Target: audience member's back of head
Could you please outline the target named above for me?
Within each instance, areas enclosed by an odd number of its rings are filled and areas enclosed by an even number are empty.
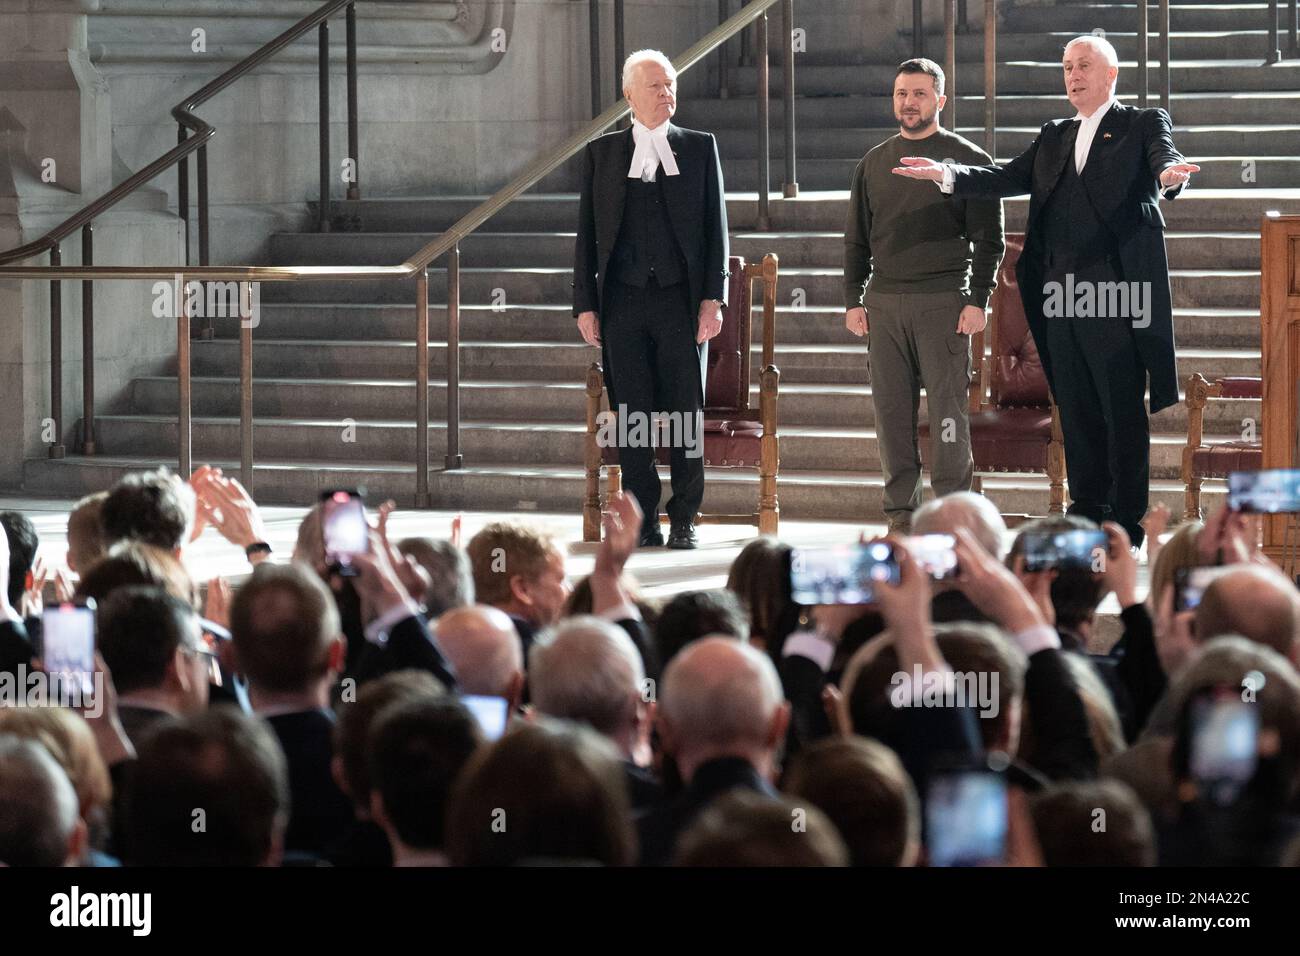
[[[809,801],[828,816],[847,846],[853,866],[906,866],[914,864],[921,844],[921,819],[919,803],[911,780],[896,754],[878,741],[857,736],[826,738],[801,751],[783,781],[783,788],[794,801]]]
[[[39,539],[34,526],[30,520],[20,513],[12,511],[2,511],[0,515],[0,532],[7,535],[9,551],[8,584],[7,592],[10,605],[17,609],[22,594],[25,589],[26,574],[33,568],[39,546]]]
[[[79,852],[78,832],[81,828],[77,795],[66,774],[44,746],[31,739],[24,739],[8,734],[0,734],[0,861],[11,867],[25,866],[58,867],[75,860]]]
[[[200,639],[199,619],[190,605],[157,586],[129,585],[113,590],[98,606],[96,620],[96,641],[118,692],[125,694],[162,685],[178,650],[196,652]]]
[[[274,734],[264,722],[224,705],[186,718],[169,718],[143,741],[129,780],[125,804],[126,863],[134,865],[173,866],[187,865],[224,866],[276,865],[290,807],[287,764]]]
[[[241,670],[248,678],[251,686],[274,692],[294,693],[306,690],[329,671],[331,648],[340,632],[338,612],[331,595],[317,576],[302,564],[277,565],[261,563],[237,593],[231,607],[231,631],[234,648]]]
[[[986,552],[1000,561],[1003,557],[1006,526],[998,507],[988,498],[975,492],[956,492],[925,502],[912,514],[911,535],[940,534],[955,535],[958,528],[967,528]]]
[[[1097,607],[1104,595],[1105,588],[1100,576],[1090,568],[1059,568],[1053,571],[1050,587],[1050,594],[1055,616],[1055,624],[1058,630],[1075,630],[1092,622]],[[1082,516],[1063,514],[1034,519],[1021,525],[1005,561],[1010,567],[1016,558],[1024,555],[1027,536],[1035,534],[1100,530],[1098,524]]]
[[[67,529],[67,562],[71,570],[82,574],[107,553],[107,546],[102,525],[102,506],[108,495],[105,490],[86,496],[77,502],[69,514]]]
[[[1014,756],[1020,747],[1019,722],[1027,664],[1023,652],[993,625],[963,622],[935,625],[935,637],[945,661],[958,673],[967,704],[975,713],[984,746],[990,750],[1002,750]],[[887,637],[881,643],[868,645],[858,652],[845,669],[843,691],[853,732],[891,744],[897,741],[903,711],[895,707],[891,698],[901,679],[897,653]],[[979,700],[983,693],[988,701]]]
[[[735,593],[725,589],[682,592],[673,597],[663,608],[656,626],[655,638],[661,664],[666,666],[681,649],[692,642],[708,635],[727,635],[746,642],[749,637],[749,627],[746,613]]]
[[[1200,642],[1221,636],[1235,634],[1271,648],[1294,662],[1296,658],[1296,639],[1300,621],[1300,594],[1281,572],[1257,565],[1239,565],[1227,570],[1207,586],[1196,610],[1194,636]]]
[[[99,815],[107,808],[112,796],[112,782],[92,731],[84,718],[71,709],[56,707],[29,707],[0,707],[0,735],[11,735],[40,743],[63,769],[76,793],[81,814],[92,827],[106,823]]]
[[[1180,570],[1193,568],[1201,563],[1198,551],[1198,537],[1204,525],[1199,521],[1190,521],[1182,524],[1160,548],[1151,569],[1148,600],[1153,613],[1158,610],[1166,588],[1174,586],[1176,573]]]
[[[125,540],[137,541],[170,551],[177,551],[187,542],[195,514],[195,496],[186,481],[164,469],[154,471],[133,473],[123,476],[110,490],[101,507],[101,526],[109,546]]]
[[[659,701],[659,728],[664,749],[674,757],[685,780],[690,780],[700,765],[721,758],[743,758],[762,773],[770,772],[774,751],[784,739],[790,711],[772,658],[743,642],[724,637],[709,637],[693,643],[674,658],[665,671]]]
[[[792,547],[766,534],[750,541],[736,557],[730,568],[726,587],[737,596],[749,614],[750,640],[761,641],[768,652],[775,657],[779,656],[784,640],[797,626],[801,609],[792,599],[790,576]]]
[[[455,671],[460,692],[468,694],[503,697],[515,703],[522,692],[524,664],[521,642],[516,628],[508,615],[496,607],[476,604],[447,611],[436,623],[435,638]]]
[[[645,674],[641,657],[634,643],[622,628],[596,617],[586,616],[563,620],[546,641],[535,644],[530,654],[529,675],[532,706],[541,714],[587,724],[604,736],[615,738],[635,724],[638,697],[643,698]]]
[[[430,619],[436,618],[448,610],[473,604],[475,600],[473,576],[468,554],[448,540],[411,537],[399,541],[396,546],[399,552],[416,560],[430,576],[430,582],[424,594],[425,611]]]
[[[510,865],[536,863],[593,862],[614,866],[629,865],[635,860],[635,841],[621,761],[610,743],[588,728],[567,722],[543,720],[511,730],[497,742],[479,750],[465,767],[453,791],[447,822],[447,851],[453,865]]]
[[[110,549],[108,554],[83,571],[76,593],[79,599],[90,598],[101,604],[117,588],[130,585],[160,586],[179,599],[195,606],[197,597],[193,582],[181,563],[170,551],[137,542],[124,542]]]
[[[475,718],[457,698],[449,697],[402,700],[379,713],[371,733],[369,770],[373,784],[372,812],[387,822],[406,846],[422,850],[443,850],[448,799],[454,784],[463,767],[483,743],[483,734]]]
[[[1048,866],[1104,866],[1145,867],[1154,865],[1156,858],[1155,835],[1150,815],[1131,788],[1117,780],[1104,779],[1093,781],[1075,781],[1059,784],[1033,797],[1031,811],[1044,864]]]
[[[389,673],[361,685],[353,700],[346,700],[336,705],[337,720],[334,730],[334,775],[341,789],[360,807],[369,811],[372,782],[369,769],[370,753],[370,733],[379,714],[391,706],[413,700],[436,699],[447,693],[445,687],[428,671],[409,669]]]
[[[804,867],[823,866],[840,867],[849,865],[851,855],[832,822],[815,806],[786,798],[774,800],[744,790],[734,790],[713,801],[679,837],[673,862],[675,866],[696,867]]]

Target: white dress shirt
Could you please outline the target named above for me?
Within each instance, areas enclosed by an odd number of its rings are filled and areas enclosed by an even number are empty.
[[[634,117],[632,125],[633,138],[635,147],[627,177],[632,179],[639,178],[646,182],[653,182],[660,164],[668,176],[679,176],[679,170],[667,138],[669,123],[665,121],[653,129],[647,127]]]

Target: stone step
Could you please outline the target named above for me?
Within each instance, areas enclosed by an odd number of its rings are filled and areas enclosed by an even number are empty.
[[[1264,66],[1264,51],[1262,44],[1258,56],[1233,59],[1171,59],[1171,113],[1178,122],[1177,96],[1183,92],[1248,93],[1258,91],[1293,91],[1300,88],[1300,59]],[[795,87],[803,95],[860,95],[892,90],[896,64],[876,63],[857,66],[796,64]],[[1008,61],[1016,54],[1014,45],[1004,36],[999,44],[999,62],[996,79],[998,94],[1063,94],[1062,71],[1059,56],[1046,61]],[[957,63],[957,90],[983,90],[983,63],[977,60]],[[757,67],[747,66],[733,69],[732,91],[735,96],[753,96],[757,87]],[[1121,57],[1119,82],[1123,88],[1135,87],[1136,60]],[[770,76],[770,94],[778,104],[783,88],[782,71],[773,69]],[[1160,63],[1154,58],[1149,61],[1152,89],[1158,81]],[[1048,8],[1047,16],[1072,15],[1069,8]],[[1078,32],[1091,32],[1092,25]]]
[[[1266,8],[1252,11],[1229,10],[1216,13],[1213,24],[1202,23],[1194,27],[1183,19],[1187,10],[1171,11],[1170,47],[1173,62],[1188,60],[1263,60],[1267,45]],[[1020,9],[1012,8],[1007,11],[1007,25],[999,25],[998,36],[1000,60],[1060,61],[1066,43],[1081,32],[1091,33],[1097,24],[1082,31],[1063,29],[1061,23],[1054,23],[1051,31],[1023,30],[1016,19]],[[1114,31],[1107,29],[1105,36],[1114,46],[1121,60],[1137,62],[1139,44],[1135,7]],[[958,34],[956,38],[956,61],[983,63],[983,30],[977,33]],[[1149,18],[1148,58],[1155,60],[1160,56],[1161,39],[1157,27],[1157,14],[1153,10]],[[931,55],[944,50],[944,40],[941,34],[932,34],[926,37],[926,51]],[[1068,22],[1075,13],[1067,6],[1056,8]]]
[[[316,377],[403,377],[415,368],[415,343],[394,341],[266,339],[253,344],[254,376],[288,377],[309,367]],[[582,342],[496,341],[483,342],[462,341],[459,349],[461,376],[466,382],[528,379],[546,381],[582,381],[590,364],[601,359],[598,351]],[[786,344],[775,350],[774,362],[788,384],[868,384],[867,342],[845,333],[832,343]],[[1178,349],[1180,363],[1222,376],[1260,375],[1259,349]],[[191,368],[193,375],[208,377],[237,374],[240,348],[234,339],[193,342]],[[446,346],[442,342],[429,345],[429,370],[434,375],[446,375]],[[756,377],[761,364],[761,344],[751,346],[751,358]]]
[[[472,267],[461,269],[461,301],[490,304],[494,301],[572,303],[572,267],[544,267],[509,270]],[[1181,306],[1210,305],[1229,308],[1258,308],[1260,288],[1259,271],[1241,269],[1175,269],[1171,271],[1173,301]],[[306,283],[267,283],[262,290],[263,302],[292,302],[328,300],[340,302],[388,303],[413,301],[414,282],[407,280],[343,280]],[[840,268],[782,268],[779,290],[782,298],[795,288],[803,289],[805,303],[834,304],[843,302],[842,272]],[[428,276],[430,301],[446,300],[446,271],[437,269]]]
[[[328,418],[334,421],[388,420],[400,415],[414,421],[415,385],[410,379],[313,379],[285,377],[258,379],[253,392],[254,414],[259,418]],[[462,382],[460,397],[463,420],[576,423],[585,421],[586,404],[584,381],[526,381]],[[804,384],[783,382],[777,403],[780,427],[872,427],[876,424],[870,384]],[[1204,413],[1205,433],[1225,438],[1241,437],[1251,422],[1259,422],[1260,401],[1256,399],[1212,399]],[[211,376],[193,378],[193,414],[209,417],[237,417],[240,408],[237,379]],[[166,417],[176,415],[177,381],[167,375],[136,378],[126,410],[135,415]],[[1153,417],[1153,430],[1186,435],[1188,414],[1181,402]],[[431,421],[445,420],[446,381],[431,381],[429,402]],[[1179,364],[1182,382],[1200,369],[1192,361]],[[929,414],[924,390],[920,397],[919,414]],[[758,408],[758,388],[751,387],[750,406]]]
[[[259,450],[273,449],[276,457],[320,459],[339,462],[410,461],[416,454],[414,425],[408,420],[340,420],[292,418],[257,418],[254,424],[254,451],[260,459]],[[581,421],[549,422],[463,420],[460,432],[460,451],[474,464],[517,464],[523,466],[583,461],[585,424]],[[786,426],[779,428],[781,467],[794,470],[842,471],[880,470],[877,430],[869,426]],[[108,415],[95,418],[99,454],[173,455],[178,444],[175,416]],[[238,419],[199,417],[192,420],[193,455],[203,459],[238,458],[240,446]],[[1151,439],[1151,475],[1160,478],[1178,478],[1186,435],[1154,433]],[[433,422],[430,426],[430,453],[440,460],[446,453],[446,422]]]
[[[429,476],[433,508],[580,513],[585,481],[581,466],[524,467],[483,465],[449,471],[434,469]],[[314,460],[259,459],[255,465],[253,494],[264,504],[304,504],[314,501],[322,490],[362,485],[372,501],[393,497],[404,507],[414,500],[416,484],[414,468],[410,462],[370,462],[363,466]],[[868,472],[789,472],[782,473],[778,490],[782,514],[791,519],[837,519],[870,522],[880,522],[883,485],[879,475]],[[28,459],[24,469],[24,487],[42,494],[75,497],[109,486],[125,473],[165,465],[176,466],[175,457],[123,456],[69,457],[62,460]],[[756,511],[757,473],[752,469],[707,468],[704,512],[747,513]],[[1046,514],[1049,498],[1045,476],[999,475],[984,478],[984,492],[1007,514]],[[1179,481],[1157,480],[1151,483],[1151,502],[1164,501],[1176,516],[1182,513],[1184,489]],[[1207,482],[1203,490],[1203,506],[1214,509],[1224,498],[1222,482]],[[195,464],[210,463],[235,475],[238,462],[230,459],[195,460]]]
[[[254,346],[264,336],[280,339],[358,339],[372,342],[412,340],[415,334],[415,306],[399,304],[340,304],[323,302],[296,304],[268,304],[263,307]],[[496,310],[490,305],[461,304],[461,338],[480,341],[492,338],[573,343],[578,335],[569,305],[512,305]],[[1180,345],[1200,347],[1257,348],[1260,340],[1258,311],[1208,308],[1175,309],[1176,338]],[[840,306],[786,306],[794,297],[781,292],[776,315],[776,342],[792,344],[844,342],[844,312]],[[446,342],[445,305],[430,306],[430,342]],[[238,333],[238,319],[216,319],[217,338],[234,339]]]
[[[401,262],[435,238],[435,233],[367,233],[361,242],[355,233],[301,233],[277,233],[271,237],[269,265],[385,265]],[[473,233],[461,245],[462,267],[494,263],[505,269],[515,266],[572,266],[575,232],[482,232]],[[733,232],[730,236],[731,253],[755,263],[767,252],[777,252],[783,267],[827,265],[841,262],[844,247],[842,230],[822,232],[786,233]],[[1177,268],[1259,268],[1259,235],[1246,232],[1183,232],[1168,230],[1165,234],[1170,263]]]
[[[1235,123],[1191,126],[1181,124],[1174,132],[1174,140],[1181,153],[1199,162],[1199,157],[1254,158],[1258,166],[1265,165],[1264,160],[1280,161],[1300,156],[1300,124],[1292,117],[1278,117],[1273,122],[1255,124]],[[796,141],[800,156],[812,161],[851,159],[856,163],[866,152],[898,133],[897,123],[870,127],[862,125],[812,129],[797,135]],[[724,176],[744,169],[743,163],[760,155],[758,131],[752,128],[723,128],[716,131],[719,152],[725,163]],[[997,127],[997,148],[1000,159],[1014,157],[1029,148],[1040,132],[1042,121],[1030,125],[1010,126],[1004,122]],[[983,145],[983,116],[972,112],[961,114],[956,132],[973,142]],[[779,161],[784,155],[782,142],[771,143],[772,155]]]
[[[1222,124],[1226,118],[1245,124],[1286,123],[1288,118],[1300,115],[1300,92],[1285,89],[1244,95],[1229,92],[1207,93],[1181,93],[1176,97],[1177,117],[1176,137],[1183,126]],[[800,88],[795,106],[797,140],[808,130],[847,127],[887,127],[895,122],[890,85],[866,94],[806,96]],[[756,128],[756,108],[750,100],[707,98],[686,98],[681,101],[673,121],[684,127],[713,131],[734,128]],[[1071,115],[1071,108],[1059,90],[1047,95],[997,95],[996,114],[999,125],[1039,127],[1049,119]],[[985,109],[981,83],[972,89],[958,92],[956,111],[962,126],[982,121]],[[779,104],[773,104],[769,118],[774,144],[779,144],[785,120]],[[1136,92],[1121,89],[1117,96],[1124,105],[1138,106]],[[950,112],[946,109],[942,117],[946,125],[950,125]],[[1153,97],[1147,105],[1158,105],[1158,97]]]
[[[1300,155],[1264,156],[1248,152],[1234,155],[1216,156],[1187,152],[1188,157],[1202,168],[1195,175],[1195,187],[1229,191],[1240,187],[1287,188],[1300,181]],[[819,191],[843,189],[849,185],[861,155],[836,158],[800,159],[795,170],[800,189]],[[728,190],[757,191],[760,176],[755,159],[724,159],[725,184]],[[774,145],[770,182],[772,190],[780,194],[783,172],[781,155]],[[996,154],[1001,162],[1006,162],[1018,154],[999,135]],[[970,130],[973,141],[983,146],[983,136]],[[1022,145],[1029,144],[1030,136]]]
[[[1015,5],[1002,12],[999,24],[999,35],[1063,31],[1074,33],[1089,33],[1098,28],[1105,30],[1107,37],[1113,32],[1135,31],[1137,19],[1137,6],[1131,3],[1077,3],[1055,5]],[[1181,3],[1170,5],[1171,35],[1175,26],[1178,31],[1201,31],[1230,30],[1236,27],[1252,30],[1266,29],[1268,5],[1263,3],[1240,4],[1230,3]],[[1153,3],[1148,14],[1149,29],[1155,34],[1157,14]]]
[[[1269,209],[1287,214],[1300,214],[1300,187],[1266,188],[1241,184],[1241,188],[1216,189],[1195,185],[1171,202],[1162,203],[1162,212],[1170,230],[1242,230],[1257,236],[1260,220]],[[487,198],[483,196],[410,196],[341,201],[335,204],[340,213],[358,217],[367,231],[441,233]],[[842,231],[848,192],[846,178],[841,186],[823,192],[804,188],[796,200],[773,198],[770,203],[771,228],[778,231]],[[572,231],[576,227],[579,200],[576,193],[540,193],[520,196],[483,226],[496,231]],[[754,230],[757,224],[757,197],[752,191],[748,194],[732,189],[727,196],[729,226],[733,230]],[[1022,231],[1028,203],[1025,198],[1004,200],[1008,229]],[[777,152],[773,164],[774,175],[780,177],[781,161]]]

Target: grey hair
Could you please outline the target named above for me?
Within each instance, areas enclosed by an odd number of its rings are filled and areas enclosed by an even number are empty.
[[[529,681],[532,704],[543,714],[587,723],[602,734],[612,735],[626,725],[633,713],[633,698],[642,692],[645,676],[643,660],[633,641],[621,627],[597,617],[586,615],[566,619],[548,634],[539,638],[529,656]]]
[[[1104,57],[1109,67],[1119,67],[1119,60],[1116,49],[1104,36],[1093,34],[1084,34],[1074,38],[1065,44],[1064,51],[1068,52],[1071,46],[1082,44],[1089,44]]]
[[[960,525],[968,526],[986,552],[999,561],[1003,560],[1006,525],[997,507],[991,500],[980,494],[964,491],[929,500],[914,512],[912,522],[912,535],[935,533],[953,533],[953,529]],[[959,515],[969,518],[969,523],[955,520]]]
[[[670,80],[676,82],[677,72],[670,59],[660,51],[652,49],[643,49],[631,53],[625,60],[622,71],[622,89],[625,93],[630,87],[635,68],[643,63],[652,62],[663,67]]]

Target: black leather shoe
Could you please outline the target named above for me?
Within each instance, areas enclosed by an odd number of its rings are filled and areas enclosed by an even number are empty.
[[[694,549],[698,547],[698,542],[693,524],[683,523],[684,524],[673,525],[666,546],[673,549]]]
[[[638,547],[664,547],[664,539],[661,531],[656,527],[643,530],[638,543]]]

